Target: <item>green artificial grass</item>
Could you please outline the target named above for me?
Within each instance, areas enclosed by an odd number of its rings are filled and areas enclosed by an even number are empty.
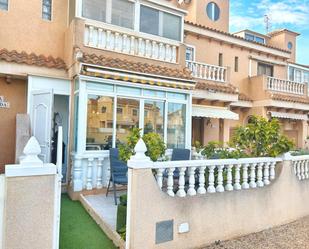
[[[115,245],[112,242],[89,215],[83,207],[80,202],[76,201],[72,201],[67,195],[63,195],[61,199],[61,209],[60,232],[60,249],[116,249]]]

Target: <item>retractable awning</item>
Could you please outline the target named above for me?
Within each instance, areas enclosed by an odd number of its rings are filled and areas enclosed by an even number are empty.
[[[221,107],[217,107],[198,105],[193,105],[192,108],[192,116],[195,117],[204,117],[211,118],[224,119],[239,120],[239,116],[238,114],[231,111],[226,108]]]
[[[308,119],[308,115],[304,114],[300,114],[290,113],[281,112],[269,111],[269,113],[271,116],[272,117],[286,119],[298,120],[302,120],[307,121]]]

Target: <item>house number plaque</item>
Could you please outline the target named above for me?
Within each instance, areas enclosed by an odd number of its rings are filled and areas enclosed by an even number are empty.
[[[5,101],[3,96],[0,96],[0,108],[10,108],[10,103]]]

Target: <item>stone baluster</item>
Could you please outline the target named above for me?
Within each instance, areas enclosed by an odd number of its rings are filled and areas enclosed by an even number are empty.
[[[146,49],[146,55],[145,56],[149,58],[150,56],[151,58],[151,45],[150,40],[146,39],[145,45]]]
[[[224,78],[225,73],[225,69],[223,67],[221,70],[221,75],[220,79],[223,83],[225,80],[225,76]]]
[[[111,31],[109,30],[107,30],[106,33],[106,48],[108,49],[112,49],[111,35]]]
[[[98,159],[97,166],[97,183],[96,185],[98,189],[101,189],[103,186],[102,176],[103,174],[103,162],[104,158],[103,157],[99,157]]]
[[[269,163],[265,163],[264,168],[264,177],[263,181],[265,185],[269,185],[270,184],[269,177],[269,166],[272,164],[268,162]]]
[[[135,37],[133,36],[131,36],[130,47],[130,53],[131,55],[135,55]]]
[[[207,79],[210,80],[211,80],[211,76],[212,72],[211,68],[208,64],[207,66],[208,70],[208,74]]]
[[[165,61],[170,62],[172,58],[171,54],[172,54],[171,50],[171,46],[167,44],[166,46],[165,44],[165,52],[166,50],[165,57]]]
[[[152,51],[151,55],[152,53],[151,57],[154,59],[157,59],[158,58],[158,54],[157,51],[158,51],[157,47],[157,43],[154,41],[152,41]]]
[[[233,189],[232,181],[233,183],[232,171],[233,165],[227,165],[227,183],[225,187],[225,190],[228,191],[232,191]]]
[[[74,192],[81,191],[83,188],[83,178],[82,161],[82,157],[81,157],[77,155],[77,156],[74,157],[73,168],[73,188]]]
[[[185,197],[186,195],[186,193],[184,189],[185,187],[185,175],[186,167],[182,167],[180,168],[179,169],[179,177],[178,186],[179,184],[178,190],[176,194],[177,194],[177,196],[181,197]]]
[[[274,180],[275,178],[275,170],[276,162],[272,162],[270,166],[270,180]]]
[[[114,40],[115,47],[115,51],[120,52],[121,50],[121,44],[119,36],[120,38],[120,34],[117,32],[115,32],[115,42]]]
[[[308,169],[309,171],[308,167],[308,163],[309,161],[307,160],[305,160],[305,179],[308,179],[309,177],[309,176]]]
[[[167,189],[167,194],[170,196],[174,197],[174,195],[175,195],[173,190],[174,182],[173,176],[175,169],[176,168],[169,168],[168,171]]]
[[[160,168],[155,171],[157,172],[156,177],[157,183],[160,189],[161,190],[162,190],[163,182],[163,173],[165,169],[161,168]]]
[[[171,61],[172,63],[176,63],[177,61],[177,50],[176,46],[172,46],[172,57]]]
[[[191,167],[188,169],[189,177],[189,188],[187,192],[187,193],[189,196],[193,196],[196,195],[195,184],[195,171],[196,167]]]
[[[304,160],[300,162],[301,171],[300,175],[302,180],[305,179],[305,165],[306,161]]]
[[[102,50],[103,46],[103,32],[102,28],[99,28],[98,31],[98,48],[101,48]]]
[[[164,60],[165,56],[164,46],[163,43],[159,43],[159,58],[160,60]]]
[[[209,185],[207,189],[207,192],[211,193],[215,193],[216,192],[216,188],[214,187],[214,183],[215,179],[214,172],[215,166],[208,166],[209,172],[209,177],[208,182],[209,180]]]
[[[206,193],[205,184],[205,172],[206,166],[203,166],[199,167],[199,187],[197,191],[198,194],[204,194]]]
[[[234,190],[241,190],[240,179],[240,174],[241,164],[236,164],[235,167],[235,180],[234,187],[233,185]]]
[[[94,158],[90,158],[92,157],[88,158],[87,173],[86,188],[88,190],[92,190],[93,186],[92,188],[92,178],[93,164]]]
[[[223,179],[223,173],[224,165],[219,165],[217,166],[218,170],[217,183],[216,192],[224,192]]]
[[[93,42],[94,36],[94,27],[92,26],[88,26],[89,28],[89,34],[88,45],[90,46],[94,46],[94,40]]]
[[[145,47],[143,45],[143,39],[142,38],[138,38],[138,55],[140,56],[144,56],[145,52]]]
[[[244,164],[243,167],[243,176],[242,189],[249,189],[248,178],[248,172],[249,164]]]
[[[255,183],[256,178],[256,174],[255,171],[257,163],[252,163],[250,167],[250,182],[249,184],[251,188],[256,188],[257,186],[256,181]]]
[[[123,34],[122,37],[122,48],[120,45],[120,49],[121,49],[123,53],[129,53],[129,42],[127,34]]]
[[[301,180],[301,172],[300,167],[301,161],[296,161],[296,174],[299,180]]]
[[[257,172],[257,185],[258,187],[262,187],[264,186],[263,177],[263,167],[264,163],[262,162],[260,163],[258,163]]]

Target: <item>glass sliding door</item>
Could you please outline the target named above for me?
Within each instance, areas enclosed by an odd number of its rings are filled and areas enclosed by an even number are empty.
[[[186,106],[185,104],[175,103],[168,103],[168,110],[167,131],[167,147],[170,148],[185,148],[185,141],[186,133],[185,135],[186,125]]]
[[[112,97],[93,95],[88,95],[87,112],[87,129],[86,146],[86,150],[106,150],[112,147],[113,122],[113,114],[114,98]]]
[[[116,146],[118,145],[117,144],[126,142],[126,139],[130,132],[133,128],[139,128],[139,115],[140,109],[139,104],[140,106],[139,100],[123,98],[117,98],[117,108],[116,113],[117,111],[116,124]]]
[[[159,134],[163,139],[164,135],[164,102],[154,101],[145,100],[144,105],[144,134],[146,134],[152,132]]]

